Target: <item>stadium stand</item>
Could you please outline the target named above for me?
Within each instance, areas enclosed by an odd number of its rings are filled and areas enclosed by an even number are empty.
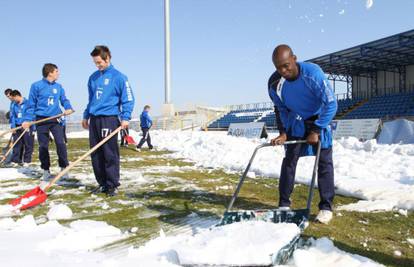
[[[414,29],[404,32],[335,52],[314,58],[306,61],[317,64],[322,68],[333,85],[334,92],[338,82],[346,85],[346,92],[338,95],[338,109],[335,119],[368,119],[372,118],[389,119],[401,118],[414,119]],[[209,129],[229,128],[230,123],[263,121],[268,128],[276,127],[275,116],[270,103],[263,104],[255,104],[249,109],[237,107],[229,108],[230,112],[208,126]]]
[[[413,115],[414,103],[414,93],[408,93],[404,94],[396,94],[379,96],[371,98],[368,102],[346,114],[342,119],[359,119],[376,118],[399,117],[408,116]]]

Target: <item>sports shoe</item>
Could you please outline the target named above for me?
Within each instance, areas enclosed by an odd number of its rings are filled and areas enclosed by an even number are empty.
[[[13,168],[20,167],[20,165],[19,164],[14,162],[11,162],[7,164],[6,167],[9,168]]]
[[[107,192],[107,188],[103,186],[99,186],[95,188],[90,191],[91,194],[93,194],[106,193]]]
[[[118,193],[116,188],[108,188],[108,189],[106,193],[107,196],[109,197],[113,197],[117,195]]]
[[[137,147],[136,146],[135,151],[140,152],[141,150],[141,149]]]
[[[315,220],[316,221],[325,224],[329,224],[333,217],[333,215],[332,211],[328,210],[320,210]]]
[[[23,163],[22,166],[24,168],[28,168],[30,166],[29,163]]]
[[[45,181],[50,181],[52,179],[52,175],[51,175],[49,170],[43,170],[42,180]]]
[[[281,206],[283,207],[279,207],[278,210],[283,211],[289,211],[292,209],[288,206]]]

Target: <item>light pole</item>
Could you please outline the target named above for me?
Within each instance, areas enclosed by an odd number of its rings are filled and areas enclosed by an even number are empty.
[[[165,59],[164,73],[165,85],[165,95],[163,107],[163,115],[167,117],[174,116],[174,108],[171,102],[171,80],[170,57],[170,0],[164,0],[164,37],[165,41],[164,45]]]

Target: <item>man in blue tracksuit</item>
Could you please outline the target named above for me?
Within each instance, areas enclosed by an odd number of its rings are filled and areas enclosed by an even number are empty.
[[[282,163],[279,190],[280,195],[279,206],[287,208],[291,205],[290,196],[294,187],[295,172],[299,156],[312,155],[319,140],[322,146],[318,171],[318,185],[320,196],[319,211],[316,220],[327,224],[332,218],[333,199],[335,194],[334,187],[334,173],[332,155],[332,134],[330,123],[336,114],[337,102],[333,91],[321,68],[315,64],[296,61],[296,57],[288,45],[280,45],[273,51],[273,62],[280,76],[280,80],[275,77],[269,89],[269,93],[280,114],[279,125],[279,136],[272,140],[272,144],[282,144],[287,140],[306,139],[308,144],[290,145],[286,146],[286,154]]]
[[[111,54],[109,48],[105,46],[96,46],[90,54],[98,70],[91,75],[88,82],[89,102],[84,112],[82,124],[83,128],[89,129],[89,134],[90,146],[93,147],[112,132],[118,128],[120,124],[119,117],[121,120],[121,125],[123,129],[127,129],[134,105],[134,97],[127,77],[112,66],[111,61]],[[117,193],[117,188],[120,184],[120,163],[119,148],[117,142],[117,136],[114,136],[91,155],[92,163],[95,176],[99,186],[92,193],[104,192],[109,196],[115,196]]]
[[[11,119],[10,115],[13,108],[13,106],[15,103],[12,98],[11,94],[13,90],[9,88],[7,88],[4,92],[5,96],[10,100],[10,103],[8,115],[9,124],[11,124]],[[5,164],[9,164],[12,160],[12,154],[11,152],[7,158],[6,158],[4,162]],[[4,153],[6,153],[6,152],[12,143],[12,139],[10,139],[6,148],[4,149]],[[6,116],[7,118],[7,114],[6,112]]]
[[[28,128],[33,119],[38,120],[57,115],[62,113],[60,106],[61,104],[65,110],[64,113],[68,115],[73,112],[70,102],[66,97],[64,88],[58,83],[56,81],[59,77],[59,72],[58,68],[55,64],[47,63],[42,68],[43,79],[32,84],[29,95],[27,111],[22,125],[24,129]],[[50,171],[49,140],[49,133],[51,132],[55,141],[58,158],[58,163],[60,168],[63,169],[68,166],[67,149],[64,140],[63,128],[57,119],[53,119],[36,125],[37,134],[39,145],[39,158],[41,162],[41,167],[43,171],[43,179],[47,180],[51,179]],[[69,176],[65,175],[63,179],[67,178]]]
[[[34,125],[30,129],[23,134],[24,129],[19,129],[13,133],[13,139],[17,140],[22,133],[23,137],[15,145],[13,151],[12,158],[12,162],[19,164],[23,162],[23,166],[27,167],[30,162],[31,164],[34,142],[34,138],[33,133]],[[23,122],[24,117],[30,117],[31,115],[27,114],[27,109],[28,107],[26,98],[22,97],[21,93],[17,90],[13,90],[11,93],[11,97],[13,98],[14,104],[10,113],[10,120],[11,128],[15,128],[21,126]]]
[[[147,144],[150,150],[154,148],[153,147],[151,143],[151,138],[149,133],[149,129],[151,128],[153,122],[149,115],[150,107],[151,106],[147,105],[143,107],[145,108],[144,109],[140,116],[140,124],[142,132],[142,137],[139,143],[136,148],[137,151],[140,151],[141,148],[144,143],[147,142]]]

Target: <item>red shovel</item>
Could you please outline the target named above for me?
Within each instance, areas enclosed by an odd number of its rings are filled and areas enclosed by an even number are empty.
[[[46,201],[47,197],[46,191],[52,186],[64,175],[77,164],[84,159],[90,155],[95,151],[101,146],[118,133],[122,128],[122,126],[120,126],[110,134],[102,140],[87,152],[75,161],[68,166],[63,170],[47,184],[45,188],[43,189],[39,186],[29,191],[23,196],[13,200],[8,203],[12,205],[21,210],[24,210],[38,205]]]
[[[127,144],[131,144],[135,145],[137,144],[133,138],[133,137],[129,135],[125,135],[124,138],[124,139]]]

